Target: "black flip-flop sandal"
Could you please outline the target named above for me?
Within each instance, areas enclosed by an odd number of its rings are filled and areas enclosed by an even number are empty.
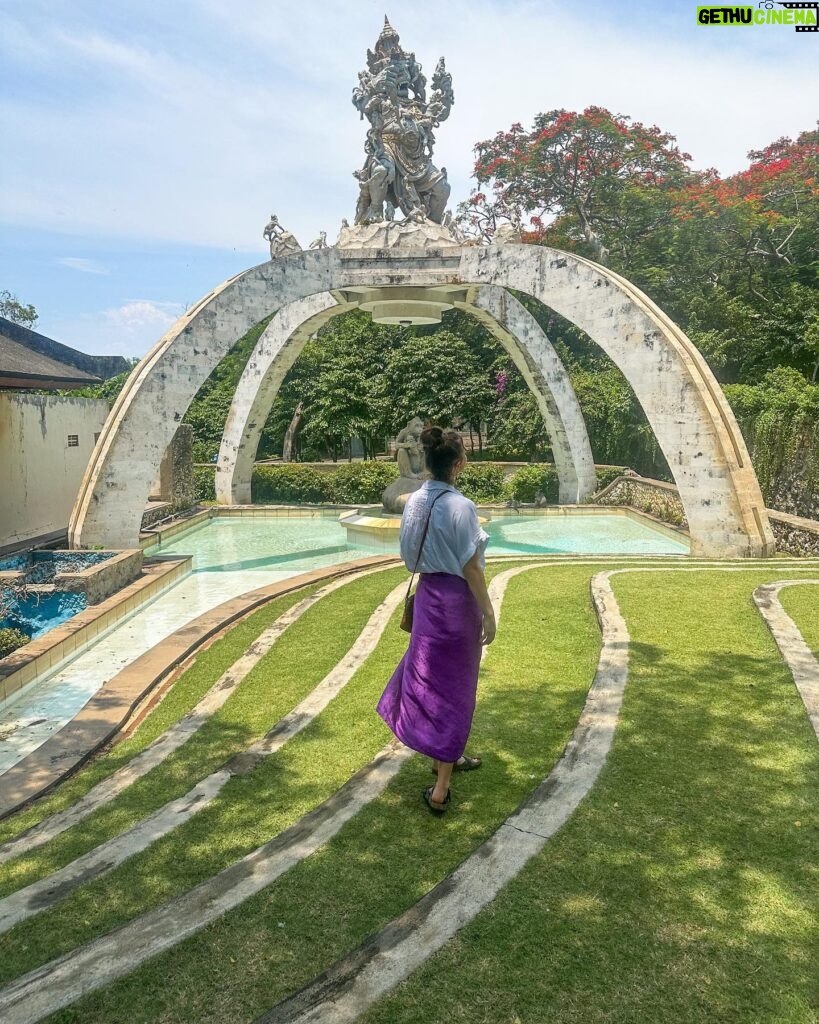
[[[448,790],[445,798],[442,804],[432,800],[432,794],[435,788],[431,786],[422,791],[422,797],[428,808],[431,813],[437,816],[442,816],[446,811],[451,799],[450,791]]]

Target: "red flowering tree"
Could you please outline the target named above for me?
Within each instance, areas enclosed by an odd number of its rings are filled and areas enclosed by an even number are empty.
[[[784,284],[795,281],[815,285],[819,243],[819,130],[802,133],[795,141],[783,137],[764,149],[749,152],[749,169],[721,180],[714,172],[682,188],[673,207],[680,245],[689,255],[689,265],[694,279],[746,290],[766,302],[772,300]]]
[[[673,136],[654,126],[648,127],[600,107],[589,107],[581,113],[555,110],[537,116],[530,132],[517,123],[511,129],[476,145],[475,176],[480,186],[459,210],[462,224],[490,239],[500,219],[509,219],[535,240],[555,241],[572,248],[589,248],[593,257],[604,262],[612,246],[625,253],[633,240],[653,230],[668,211],[656,198],[691,180],[690,156],[680,151]]]

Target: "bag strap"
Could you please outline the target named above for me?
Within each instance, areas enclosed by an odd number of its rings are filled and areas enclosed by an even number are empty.
[[[424,547],[430,524],[432,512],[434,505],[437,501],[446,491],[441,491],[433,500],[430,506],[423,532],[417,558],[413,569],[405,598],[405,606],[409,599],[414,579],[419,567]]]

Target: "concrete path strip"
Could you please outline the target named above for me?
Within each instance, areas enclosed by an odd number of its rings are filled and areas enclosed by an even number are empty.
[[[779,599],[780,590],[788,586],[819,585],[819,579],[803,579],[799,580],[783,580],[759,586],[753,593],[754,602],[768,627],[793,677],[818,740],[819,738],[819,663],[808,646],[795,622],[786,612]]]
[[[347,654],[296,708],[285,716],[263,737],[199,783],[185,795],[166,804],[125,832],[100,845],[44,878],[0,900],[0,934],[56,904],[80,886],[110,871],[192,818],[214,801],[232,776],[249,774],[263,758],[276,752],[290,739],[305,728],[338,694],[352,678],[376,647],[395,610],[403,599],[407,582],[402,582],[378,605]]]
[[[95,786],[82,798],[66,809],[49,816],[25,832],[0,846],[0,864],[40,846],[67,830],[112,800],[132,784],[153,769],[191,738],[212,715],[221,708],[247,675],[272,648],[286,630],[317,602],[337,589],[373,572],[384,571],[388,566],[367,570],[340,578],[298,602],[276,619],[222,675],[192,709],[121,768]]]
[[[132,921],[113,932],[32,971],[0,991],[0,1019],[5,1024],[30,1024],[134,969],[139,964],[183,940],[274,881],[281,874],[327,842],[358,810],[379,794],[413,752],[394,740],[330,799],[268,843],[170,903]],[[394,609],[405,591],[402,583],[376,610],[355,645],[334,670],[351,677],[363,661],[365,645],[375,645],[379,636],[378,621],[389,622],[388,606]],[[278,726],[256,745],[256,756],[280,748],[290,728],[304,728],[299,723],[300,706],[291,713],[292,723],[278,732]],[[492,594],[498,613],[509,578],[540,565],[531,564],[502,573],[493,581]],[[304,701],[310,702],[319,690],[326,693],[325,680]],[[58,900],[66,894],[65,888],[56,891]],[[56,883],[53,874],[46,880],[52,887]],[[48,899],[47,888],[39,898]]]
[[[612,591],[607,572],[596,574],[591,581],[592,596],[604,638],[597,669],[580,719],[557,765],[526,801],[460,867],[412,907],[349,955],[341,960],[309,986],[259,1017],[254,1024],[308,1024],[339,1024],[356,1020],[364,1011],[398,985],[478,914],[545,844],[568,819],[594,783],[609,753],[627,680],[629,636]]]

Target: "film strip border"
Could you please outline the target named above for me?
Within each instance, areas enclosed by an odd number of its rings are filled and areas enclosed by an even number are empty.
[[[786,2],[782,3],[780,0],[781,6],[790,10],[800,10],[811,9],[815,11],[817,24],[813,25],[795,25],[795,32],[803,32],[816,33],[819,29],[819,2],[815,0],[812,2]]]

